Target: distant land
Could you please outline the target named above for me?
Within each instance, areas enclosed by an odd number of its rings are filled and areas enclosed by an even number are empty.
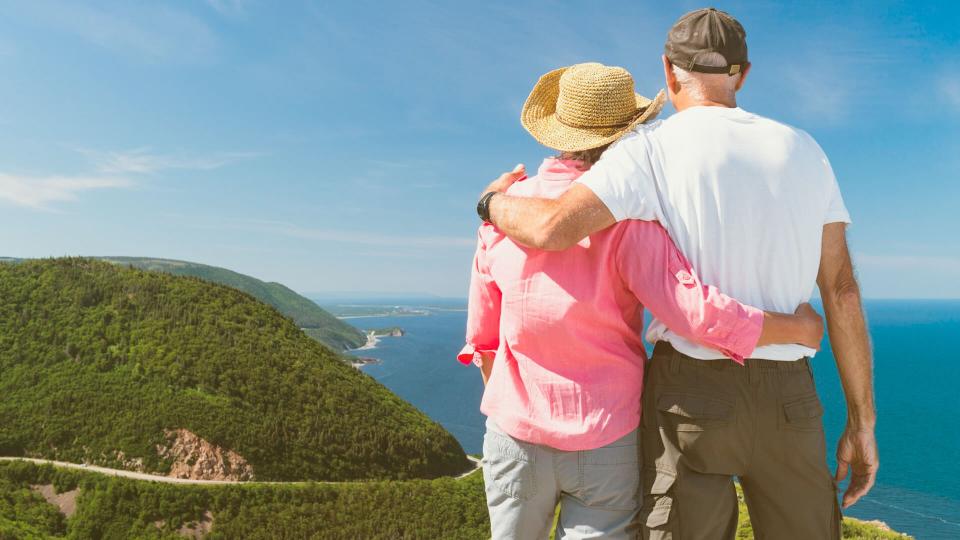
[[[388,298],[376,298],[369,296],[363,296],[355,298],[334,298],[327,296],[317,296],[315,292],[305,294],[330,313],[341,319],[347,320],[357,318],[382,317],[402,317],[431,315],[436,312],[457,311],[465,311],[467,303],[466,298],[445,297],[433,295],[411,296],[396,295]]]
[[[364,303],[373,302],[377,303],[388,302],[401,304],[420,303],[427,301],[436,300],[442,301],[451,299],[443,296],[426,293],[384,292],[367,291],[347,292],[324,291],[322,292],[305,292],[303,295],[317,302],[321,305],[348,302]]]
[[[429,310],[406,307],[404,306],[384,305],[346,304],[328,305],[324,308],[338,318],[343,319],[378,317],[426,316],[430,314]]]
[[[459,473],[471,467],[460,444],[442,427],[371,378],[343,362],[339,354],[307,336],[290,319],[245,292],[198,278],[143,270],[87,258],[25,260],[17,264],[0,264],[0,445],[0,456],[28,456],[189,478],[280,480],[355,480],[431,478]]]

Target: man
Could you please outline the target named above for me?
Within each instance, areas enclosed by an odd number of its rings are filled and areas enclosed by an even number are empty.
[[[846,508],[871,490],[879,463],[876,446],[871,352],[859,294],[844,236],[849,218],[829,163],[819,146],[807,133],[739,109],[735,97],[750,71],[744,29],[734,18],[713,8],[684,14],[669,31],[663,63],[669,97],[678,113],[669,119],[641,127],[611,147],[579,183],[556,199],[515,198],[501,193],[523,175],[522,166],[492,182],[478,205],[478,213],[514,240],[540,249],[564,249],[590,234],[625,219],[659,220],[706,282],[713,283],[743,301],[772,311],[791,311],[811,296],[814,284],[820,287],[831,341],[846,397],[849,418],[837,450],[838,467],[834,478],[827,470],[821,408],[808,361],[814,350],[799,346],[758,347],[743,368],[723,360],[722,354],[683,339],[655,320],[646,337],[656,345],[648,375],[642,422],[645,538],[734,538],[738,511],[732,477],[740,479],[757,537],[783,539],[839,538],[840,518],[835,485],[852,471],[852,480],[842,499]]]

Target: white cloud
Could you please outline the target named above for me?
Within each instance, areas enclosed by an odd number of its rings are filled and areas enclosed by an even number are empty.
[[[121,178],[86,176],[60,176],[30,177],[0,173],[0,200],[19,206],[37,209],[49,209],[51,203],[75,200],[80,192],[98,189],[123,188],[129,187],[133,184],[127,179]]]
[[[149,148],[139,148],[134,150],[102,152],[85,149],[81,150],[94,164],[100,172],[110,174],[148,174],[169,169],[198,170],[205,171],[217,169],[236,162],[257,157],[260,153],[250,152],[224,152],[201,156],[188,156],[152,153]]]
[[[170,3],[162,2],[131,3],[125,2],[96,6],[80,2],[49,0],[32,0],[17,7],[52,29],[74,35],[85,41],[120,54],[132,54],[146,59],[190,63],[197,63],[211,58],[219,47],[218,39],[212,30],[200,19],[184,11],[172,8]]]
[[[0,200],[20,206],[29,208],[49,210],[52,203],[76,200],[82,192],[99,189],[131,188],[136,183],[125,176],[149,174],[166,170],[177,169],[207,171],[217,169],[235,162],[256,157],[259,153],[247,152],[225,152],[202,156],[183,156],[152,153],[147,147],[128,151],[101,152],[87,149],[78,149],[94,163],[97,173],[89,175],[61,175],[35,176],[0,173]]]

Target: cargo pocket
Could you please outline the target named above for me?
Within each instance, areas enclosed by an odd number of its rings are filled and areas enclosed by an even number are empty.
[[[783,404],[783,414],[781,418],[781,426],[786,429],[798,431],[820,431],[822,428],[822,422],[823,408],[818,397],[815,393],[792,400]]]
[[[666,413],[665,418],[668,422],[671,429],[681,432],[700,432],[712,427],[726,426],[730,421],[733,415],[734,406],[732,401],[716,397],[685,393],[664,393],[658,398],[657,409],[662,413]]]
[[[676,474],[672,471],[662,470],[644,471],[644,503],[641,510],[641,522],[643,526],[643,538],[654,540],[671,540],[675,533],[675,524],[672,518],[674,503],[671,489],[675,481]]]
[[[587,507],[614,510],[637,510],[640,505],[640,473],[638,444],[634,443],[620,446],[610,446],[583,452],[580,474],[580,497]],[[636,431],[632,435],[636,441]]]
[[[733,429],[732,423],[735,416],[734,402],[719,396],[677,392],[665,392],[657,398],[658,422],[661,429],[660,437],[664,445],[664,454],[672,456],[670,466],[675,466],[680,454],[693,469],[707,473],[730,469],[739,463],[741,453]]]
[[[527,500],[536,494],[535,462],[535,448],[531,444],[517,441],[508,436],[488,431],[484,436],[483,450],[484,458],[484,480],[488,488],[492,487],[509,497],[522,501]]]

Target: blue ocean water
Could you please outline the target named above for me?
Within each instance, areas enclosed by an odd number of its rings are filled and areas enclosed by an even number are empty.
[[[960,360],[955,341],[960,337],[960,301],[924,301],[877,300],[865,302],[875,351],[876,390],[879,421],[877,432],[881,455],[881,470],[873,492],[845,513],[863,519],[878,519],[919,539],[960,539]],[[356,353],[380,359],[383,364],[366,366],[363,370],[442,424],[459,440],[468,453],[481,453],[484,420],[478,409],[483,386],[475,367],[460,365],[454,358],[462,345],[466,316],[464,302],[425,300],[407,306],[427,309],[429,315],[419,316],[355,318],[348,321],[361,328],[401,326],[407,335],[397,338],[382,338],[377,348]],[[824,406],[829,456],[844,425],[846,410],[835,364],[830,349],[824,349],[814,359],[815,376]]]

